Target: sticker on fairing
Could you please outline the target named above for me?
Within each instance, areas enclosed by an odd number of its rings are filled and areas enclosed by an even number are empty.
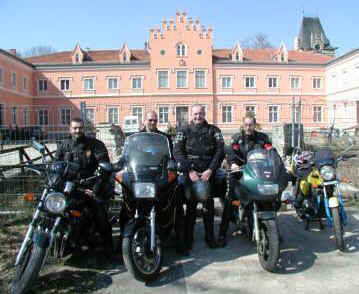
[[[338,199],[336,197],[333,197],[329,198],[329,207],[338,207]]]

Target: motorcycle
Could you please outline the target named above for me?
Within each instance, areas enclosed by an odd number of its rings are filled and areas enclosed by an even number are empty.
[[[239,171],[231,171],[230,173],[238,174],[238,179],[235,184],[232,204],[235,209],[234,217],[237,224],[240,225],[242,232],[252,241],[256,243],[258,257],[261,265],[266,271],[273,272],[277,269],[277,264],[280,254],[280,238],[276,220],[278,207],[280,204],[280,194],[286,187],[288,183],[288,178],[283,164],[276,150],[273,148],[269,150],[263,149],[254,149],[248,153],[246,164],[240,167]]]
[[[10,294],[20,294],[29,291],[50,254],[56,258],[60,258],[71,252],[82,243],[95,246],[96,244],[100,244],[101,239],[91,215],[91,211],[86,208],[86,191],[91,191],[84,188],[88,182],[92,181],[106,173],[110,173],[113,171],[110,163],[100,163],[97,173],[92,177],[78,181],[77,177],[80,167],[78,164],[67,161],[62,161],[46,162],[44,155],[44,146],[34,141],[33,145],[42,155],[42,163],[38,164],[29,164],[24,166],[40,175],[46,177],[46,183],[39,200],[31,222],[28,227],[26,234],[16,258],[15,265],[15,275],[10,287]]]
[[[154,280],[159,274],[163,261],[163,250],[162,243],[173,228],[176,215],[176,190],[178,190],[176,164],[171,158],[170,147],[167,137],[156,133],[147,133],[143,132],[134,134],[127,137],[122,154],[123,162],[123,167],[121,171],[115,174],[115,180],[122,185],[123,205],[121,210],[120,223],[122,234],[122,253],[125,266],[137,280],[146,281]]]
[[[355,156],[355,154],[351,155],[344,154],[353,148],[353,144],[336,157],[330,149],[326,148],[320,149],[314,153],[314,158],[308,162],[303,162],[302,157],[303,152],[300,149],[296,150],[293,156],[291,167],[292,174],[296,177],[296,185],[294,191],[295,200],[293,202],[298,217],[306,221],[305,230],[308,230],[310,222],[318,221],[321,230],[325,229],[321,219],[325,218],[328,226],[333,227],[334,235],[336,242],[336,247],[341,251],[345,251],[344,234],[344,227],[347,222],[347,214],[344,207],[343,196],[340,187],[340,180],[337,176],[336,169],[339,163]]]

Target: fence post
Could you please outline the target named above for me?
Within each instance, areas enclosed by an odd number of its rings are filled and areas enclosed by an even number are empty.
[[[20,147],[19,152],[19,157],[21,168],[21,173],[24,174],[25,172],[25,170],[23,166],[24,164],[24,148],[22,147]]]

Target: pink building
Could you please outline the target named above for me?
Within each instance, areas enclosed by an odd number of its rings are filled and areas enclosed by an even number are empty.
[[[291,122],[290,105],[293,97],[302,101],[302,120],[306,128],[314,128],[328,126],[325,69],[332,57],[299,49],[288,51],[283,43],[278,49],[242,49],[238,43],[230,49],[213,49],[213,31],[188,17],[185,13],[177,13],[175,20],[163,21],[160,28],[150,29],[149,40],[142,50],[132,50],[126,44],[119,50],[84,50],[77,44],[73,50],[24,59],[0,49],[0,124],[6,127],[15,125],[68,126],[71,117],[80,115],[80,109],[93,124],[106,123],[122,124],[125,115],[137,115],[141,120],[147,111],[156,110],[159,115],[159,128],[166,128],[169,122],[173,125],[189,122],[191,105],[199,102],[205,106],[208,121],[217,125],[225,132],[232,132],[238,129],[242,118],[247,111],[255,112],[258,121],[264,129],[269,129],[274,125]]]

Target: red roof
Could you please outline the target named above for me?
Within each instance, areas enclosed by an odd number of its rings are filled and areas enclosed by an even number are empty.
[[[333,59],[332,57],[311,52],[289,50],[288,53],[288,63],[307,63],[324,64]],[[119,58],[120,50],[92,50],[88,51],[83,51],[85,55],[84,63],[104,63],[119,62]],[[276,63],[278,62],[272,58],[278,54],[278,49],[243,49],[243,60],[246,62],[259,62]],[[35,64],[51,64],[72,63],[72,57],[73,51],[65,51],[61,52],[45,55],[26,58],[25,61]],[[232,51],[231,49],[213,49],[213,56],[214,60],[231,60],[230,56]],[[131,60],[136,61],[150,61],[150,56],[148,52],[144,50],[135,50],[131,50]]]
[[[328,62],[334,58],[326,55],[309,52],[289,50],[288,53],[288,62],[293,63],[311,63],[324,64]],[[278,53],[278,49],[274,48],[266,49],[243,49],[243,60],[249,62],[266,62],[270,63],[277,62],[273,59]],[[232,50],[228,49],[213,49],[213,59],[231,60],[230,55],[231,57]]]

